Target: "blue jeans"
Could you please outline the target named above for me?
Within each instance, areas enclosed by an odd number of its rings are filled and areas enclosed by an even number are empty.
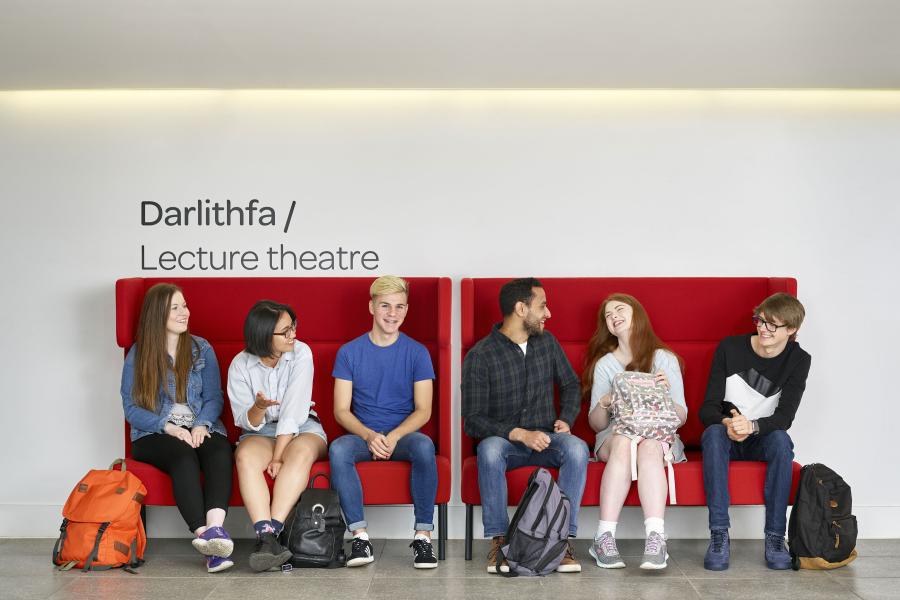
[[[506,534],[509,524],[506,471],[524,466],[559,467],[558,483],[562,492],[571,500],[571,510],[569,528],[571,537],[577,535],[577,517],[585,485],[588,456],[588,449],[585,442],[573,434],[547,433],[551,439],[550,446],[541,452],[534,451],[520,443],[496,436],[485,438],[477,445],[478,479],[482,508],[482,518],[485,537],[493,537]]]
[[[419,432],[414,432],[404,436],[398,441],[390,460],[410,461],[411,466],[410,489],[414,505],[415,531],[430,531],[434,529],[433,518],[437,486],[437,473],[434,443],[429,437]],[[338,492],[342,509],[350,531],[369,527],[364,518],[362,485],[355,466],[357,462],[373,461],[366,442],[360,437],[353,434],[347,434],[335,440],[329,448],[329,456],[333,488]]]
[[[728,510],[730,503],[728,485],[730,461],[763,461],[767,463],[764,491],[765,507],[765,533],[784,537],[786,530],[786,513],[792,481],[793,442],[785,430],[777,430],[761,435],[751,435],[740,443],[732,441],[727,435],[725,425],[717,424],[707,427],[702,436],[703,462],[703,476],[709,514],[709,529],[727,529],[730,525]]]

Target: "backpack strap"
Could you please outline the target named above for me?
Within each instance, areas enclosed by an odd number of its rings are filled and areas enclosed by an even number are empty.
[[[662,446],[667,473],[669,498],[670,504],[675,505],[677,502],[675,487],[675,482],[673,464],[674,457],[671,448],[670,444],[666,442],[662,442]]]
[[[308,484],[307,489],[314,489],[314,486],[317,479],[321,477],[325,479],[329,484],[327,489],[332,489],[331,482],[329,476],[324,473],[318,473],[310,480]]]
[[[114,460],[110,465],[108,470],[114,470],[117,466],[121,465],[121,471],[124,472],[126,471],[126,463],[124,459],[120,458]]]
[[[99,545],[104,534],[111,522],[104,522],[99,526],[94,545],[82,571],[86,572],[91,570],[93,561],[96,560],[99,550]]]
[[[60,527],[60,535],[54,545],[52,556],[52,563],[59,565],[60,556],[67,536],[67,527],[69,522],[68,519],[64,518]]]
[[[638,479],[637,466],[637,450],[638,444],[644,439],[639,436],[629,436],[631,441],[630,444],[630,454],[631,476],[631,481],[635,481]]]

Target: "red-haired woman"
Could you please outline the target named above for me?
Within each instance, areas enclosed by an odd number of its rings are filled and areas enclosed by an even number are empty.
[[[582,381],[582,391],[591,398],[589,423],[596,432],[595,457],[607,463],[601,480],[600,515],[598,530],[590,550],[599,567],[620,568],[625,566],[615,542],[616,527],[621,510],[631,485],[631,439],[624,435],[613,433],[615,417],[610,415],[612,382],[615,376],[625,370],[656,374],[656,379],[669,387],[676,413],[683,425],[687,415],[680,360],[655,334],[645,309],[633,296],[616,293],[604,300],[599,311],[597,328],[589,343]],[[666,567],[667,553],[664,525],[664,513],[668,489],[664,468],[664,453],[662,443],[653,439],[642,439],[637,448],[638,490],[645,519],[646,540],[641,569],[661,569]],[[685,460],[683,444],[677,437],[671,449],[676,463]]]
[[[131,427],[132,454],[134,459],[154,465],[171,477],[176,504],[189,529],[197,536],[192,542],[195,548],[207,557],[208,572],[222,571],[234,565],[229,558],[234,544],[223,526],[231,491],[232,473],[232,449],[220,418],[224,402],[215,352],[207,341],[188,332],[189,311],[181,289],[171,284],[158,284],[149,289],[143,301],[135,344],[127,355],[122,373],[121,392],[125,416]]]

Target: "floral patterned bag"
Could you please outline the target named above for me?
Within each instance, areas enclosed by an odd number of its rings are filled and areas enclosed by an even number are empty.
[[[637,479],[637,445],[644,439],[653,439],[661,441],[668,474],[669,498],[671,504],[676,504],[676,498],[671,446],[675,440],[675,434],[681,423],[674,407],[670,392],[664,384],[657,382],[655,374],[629,371],[616,374],[612,383],[612,397],[611,412],[615,420],[613,432],[631,438],[631,472],[633,481]]]

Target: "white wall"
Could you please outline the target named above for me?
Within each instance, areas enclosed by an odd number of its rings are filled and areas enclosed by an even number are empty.
[[[282,243],[298,250],[373,249],[381,255],[380,273],[463,276],[652,276],[795,276],[809,315],[800,339],[815,360],[793,433],[800,462],[823,461],[851,482],[863,537],[900,537],[900,492],[892,416],[900,318],[896,305],[900,175],[900,92],[259,92],[0,92],[0,183],[4,342],[0,348],[6,426],[1,437],[0,536],[52,535],[58,526],[60,506],[81,473],[123,454],[122,417],[118,394],[121,354],[115,343],[113,282],[119,277],[141,275],[140,249],[257,249]],[[140,201],[183,207],[204,198],[241,203],[256,197],[283,218],[291,201],[299,203],[290,233],[259,227],[141,227]],[[704,536],[705,510],[676,508],[669,511],[669,532],[677,536]],[[375,535],[406,536],[410,508],[373,510]],[[153,509],[150,517],[153,534],[184,534],[174,509]],[[760,508],[735,510],[737,536],[759,536],[763,526]],[[463,508],[451,507],[452,536],[463,533]],[[597,508],[582,513],[582,536],[591,535]],[[626,533],[639,533],[637,512],[627,512]],[[230,526],[248,532],[242,512],[235,510]]]

